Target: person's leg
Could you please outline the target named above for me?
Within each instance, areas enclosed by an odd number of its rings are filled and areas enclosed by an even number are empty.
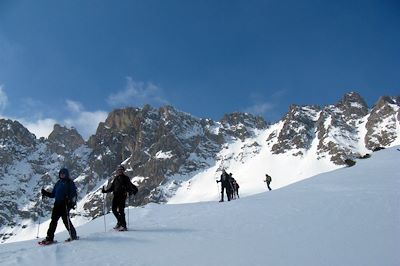
[[[47,235],[46,240],[53,241],[54,239],[54,234],[56,230],[58,221],[61,216],[61,210],[59,206],[55,204],[53,207],[52,213],[51,220],[47,233]]]
[[[226,194],[229,202],[231,199],[231,189],[228,187],[226,187]]]
[[[125,214],[124,210],[125,206],[126,197],[119,197],[118,200],[118,206],[119,224],[124,228],[126,228],[126,223]]]
[[[117,220],[117,225],[113,228],[115,229],[117,228],[121,225],[119,219],[118,204],[118,200],[116,196],[114,194],[114,197],[112,203],[112,211],[114,215]]]
[[[77,234],[75,229],[71,221],[67,212],[67,210],[65,210],[61,217],[62,217],[63,222],[65,226],[69,232],[72,239],[76,239],[77,238]]]

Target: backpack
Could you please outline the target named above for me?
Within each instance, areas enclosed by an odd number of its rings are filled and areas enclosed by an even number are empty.
[[[131,189],[129,193],[135,195],[137,194],[138,190],[137,186],[135,186],[135,185],[131,183]]]
[[[75,208],[77,204],[77,192],[76,187],[74,183],[71,179],[68,179],[66,183],[66,199],[67,205],[69,209],[75,209]]]

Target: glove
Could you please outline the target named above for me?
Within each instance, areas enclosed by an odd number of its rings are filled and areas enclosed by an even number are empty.
[[[75,209],[76,207],[76,202],[75,202],[71,200],[67,200],[67,205],[68,209]]]
[[[105,189],[104,190],[104,186],[103,185],[101,192],[103,193],[107,193]]]
[[[46,196],[47,197],[50,195],[48,194],[52,194],[51,193],[47,191],[42,188],[41,192],[42,196]]]

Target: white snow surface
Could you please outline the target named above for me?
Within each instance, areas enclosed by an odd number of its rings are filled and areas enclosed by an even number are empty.
[[[112,214],[105,215],[106,231],[103,216],[76,228],[81,240],[68,243],[62,241],[68,237],[66,231],[56,234],[56,239],[61,243],[43,247],[38,245],[36,239],[0,245],[0,265],[72,265],[76,266],[99,265],[186,265],[228,265],[232,266],[255,265],[375,265],[396,266],[400,265],[400,254],[398,250],[400,243],[400,173],[397,168],[400,157],[399,146],[391,148],[373,153],[370,159],[358,160],[354,167],[344,168],[321,174],[287,186],[228,202],[219,203],[215,201],[184,204],[150,204],[144,207],[126,209],[129,225],[129,232],[114,232],[111,228],[116,222]],[[44,238],[47,225],[42,224],[40,228],[40,238]],[[36,230],[32,230],[30,238],[36,238]],[[59,228],[64,228],[63,224],[59,220]]]

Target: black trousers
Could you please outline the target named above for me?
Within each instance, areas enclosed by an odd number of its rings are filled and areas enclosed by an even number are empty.
[[[230,186],[226,185],[222,185],[221,188],[221,201],[225,200],[224,199],[224,190],[226,190],[226,194],[229,202],[231,199],[232,191]]]
[[[270,186],[270,182],[267,182],[267,186],[269,190],[272,190]]]
[[[126,197],[127,197],[125,193],[123,194],[114,194],[114,197],[112,203],[112,211],[117,220],[117,223],[118,225],[126,228],[126,222],[124,209],[125,207]]]
[[[66,207],[66,203],[64,201],[60,202],[55,202],[54,205],[52,212],[51,220],[47,233],[47,237],[50,241],[54,239],[54,234],[56,230],[59,218],[61,217],[64,224],[66,228],[69,232],[71,237],[74,238],[77,236],[76,231],[70,219],[69,219]],[[68,211],[69,213],[69,208]]]

